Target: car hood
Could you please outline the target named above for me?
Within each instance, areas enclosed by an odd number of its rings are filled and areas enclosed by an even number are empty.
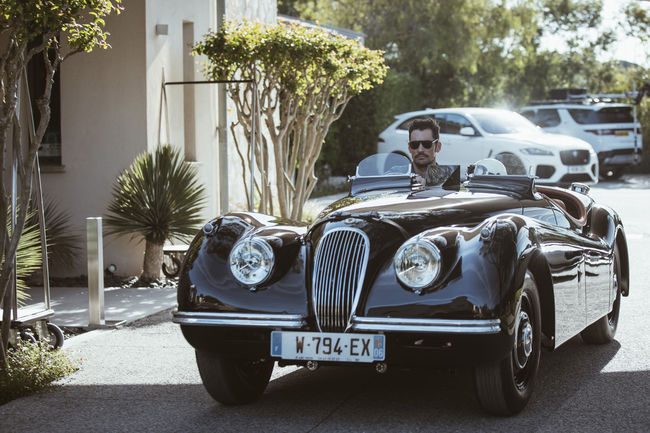
[[[393,191],[376,191],[342,198],[328,206],[313,223],[312,227],[318,226],[329,221],[343,220],[347,218],[358,218],[376,221],[388,220],[398,224],[412,236],[428,228],[450,225],[457,226],[461,225],[472,226],[478,224],[490,216],[499,213],[510,212],[521,214],[521,204],[517,199],[504,194],[482,193],[463,191],[449,192],[436,187],[415,192]]]
[[[591,145],[585,141],[581,139],[567,135],[550,133],[538,132],[540,133],[517,133],[492,135],[492,137],[508,140],[515,142],[526,142],[537,147],[543,148],[547,150],[556,150],[556,151],[577,149],[592,150]]]

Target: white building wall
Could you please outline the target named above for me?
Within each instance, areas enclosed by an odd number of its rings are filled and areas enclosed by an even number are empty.
[[[111,197],[111,187],[121,171],[127,168],[138,154],[153,149],[161,142],[184,148],[185,130],[184,92],[182,86],[167,86],[167,109],[163,111],[163,123],[160,129],[161,89],[163,78],[167,81],[184,81],[183,66],[183,22],[193,22],[195,43],[206,33],[216,27],[216,0],[123,0],[123,13],[108,17],[106,24],[112,49],[106,50],[97,49],[91,53],[72,56],[61,66],[61,101],[62,167],[43,168],[44,192],[72,215],[71,226],[83,239],[77,261],[61,269],[52,270],[55,277],[87,274],[85,242],[85,217],[104,216]],[[207,191],[207,205],[204,212],[205,220],[214,217],[218,211],[219,172],[218,167],[216,85],[196,85],[192,87],[194,96],[195,164]],[[125,237],[104,236],[104,265],[115,264],[119,275],[140,275],[145,243]],[[226,18],[259,20],[270,23],[276,22],[276,0],[225,0]],[[230,195],[237,195],[241,184],[241,173],[234,170],[228,174],[231,187]],[[229,136],[229,170],[240,166]],[[204,80],[198,58],[192,76],[193,80]],[[156,34],[156,24],[167,24],[167,35]],[[229,121],[233,120],[234,110],[231,106]]]
[[[161,119],[161,88],[164,74],[165,82],[192,81],[206,80],[201,73],[203,58],[193,57],[191,61],[194,65],[191,78],[183,74],[183,24],[192,23],[194,32],[193,38],[194,44],[202,39],[203,35],[216,28],[216,4],[214,0],[147,0],[146,34],[147,46],[146,60],[147,118],[147,141],[149,150],[154,149],[160,139],[162,144],[170,144],[183,149],[185,142],[184,127],[187,113],[184,109],[184,99],[187,92],[192,92],[194,97],[195,158],[192,158],[207,192],[207,200],[203,215],[206,220],[215,216],[217,209],[218,181],[218,166],[216,116],[216,85],[210,84],[188,85],[174,85],[166,87],[167,104],[162,103],[162,123]],[[168,35],[156,35],[155,28],[157,24],[167,24]]]
[[[147,149],[146,122],[146,89],[144,83],[146,70],[144,29],[145,25],[145,2],[137,1],[125,1],[127,11],[117,16],[110,16],[107,21],[112,49],[95,49],[91,54],[81,53],[68,58],[61,66],[61,147],[62,167],[44,168],[42,175],[44,194],[58,202],[58,207],[71,213],[71,227],[83,240],[77,262],[71,263],[63,269],[54,269],[53,275],[87,275],[85,240],[85,218],[103,216],[111,195],[111,187],[119,172],[129,165],[135,156]],[[141,267],[143,247],[127,240],[109,237],[104,239],[105,263],[115,263],[120,273],[137,271],[139,261]]]

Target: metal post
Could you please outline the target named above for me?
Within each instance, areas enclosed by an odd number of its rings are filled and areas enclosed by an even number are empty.
[[[89,326],[105,326],[104,307],[103,259],[102,222],[102,217],[86,217],[87,239],[88,282],[89,298]]]
[[[42,259],[42,267],[45,309],[49,310],[51,306],[51,298],[49,276],[49,267],[47,247],[47,243],[42,186],[40,167],[40,163],[38,153],[36,153],[35,162],[35,166],[33,184],[35,189],[36,199],[35,203],[38,209],[38,214],[40,234]],[[33,113],[31,104],[27,104],[28,110],[27,114],[28,118],[28,127],[30,146],[33,146],[36,140],[35,135],[35,129]],[[25,101],[31,101],[31,100],[26,66],[22,73],[22,82],[24,83]]]
[[[249,210],[254,212],[254,175],[255,153],[256,136],[257,104],[257,89],[256,82],[254,79],[253,84],[252,107],[252,119],[251,146],[250,169],[250,202],[251,206]]]
[[[636,104],[633,104],[633,120],[634,124],[633,127],[634,149],[634,161],[635,163],[639,161],[639,153],[637,137],[637,108]],[[633,81],[633,93],[636,98],[636,84],[634,80]]]

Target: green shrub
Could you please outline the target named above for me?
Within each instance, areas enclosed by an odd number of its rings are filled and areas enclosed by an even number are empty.
[[[16,346],[8,350],[8,366],[6,372],[0,371],[0,405],[17,398],[28,395],[51,386],[52,382],[76,371],[78,367],[68,359],[62,350],[52,350],[46,342],[31,343],[19,340]]]

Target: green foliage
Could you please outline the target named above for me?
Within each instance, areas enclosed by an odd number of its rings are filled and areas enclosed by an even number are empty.
[[[521,0],[516,2],[491,0],[431,0],[395,2],[388,0],[339,0],[335,2],[324,0],[283,0],[282,5],[288,13],[325,24],[347,28],[366,33],[366,46],[385,51],[385,58],[390,70],[384,85],[373,91],[373,101],[366,94],[359,97],[371,103],[355,105],[351,103],[341,119],[334,123],[325,142],[333,151],[324,150],[318,165],[329,165],[337,175],[336,168],[347,165],[348,153],[336,154],[335,150],[347,148],[346,137],[364,135],[349,129],[357,127],[369,135],[381,131],[390,124],[393,115],[417,109],[462,106],[495,106],[516,109],[534,99],[543,99],[553,87],[585,87],[590,91],[612,93],[632,90],[631,81],[635,76],[639,84],[639,73],[617,62],[600,63],[599,54],[609,50],[615,39],[613,29],[595,30],[602,20],[602,0]],[[631,1],[625,8],[626,21],[620,24],[628,35],[647,41],[650,27],[648,8]],[[565,49],[561,51],[543,50],[541,43],[545,35],[559,35],[565,40]],[[356,123],[350,119],[365,120]],[[650,129],[644,122],[644,131]]]
[[[206,55],[210,60],[205,69],[206,75],[213,79],[232,79],[238,72],[241,78],[246,79],[256,78],[258,72],[281,83],[282,91],[305,97],[313,93],[310,85],[315,76],[327,75],[332,83],[344,83],[325,90],[334,95],[346,91],[356,94],[369,89],[375,84],[381,82],[386,71],[381,53],[367,49],[354,41],[318,30],[298,25],[264,25],[258,22],[227,22],[220,31],[205,35],[203,41],[196,44],[193,52],[198,55]]]
[[[16,255],[17,269],[16,283],[17,289],[16,294],[19,305],[23,305],[30,298],[26,290],[28,289],[26,281],[35,271],[41,268],[42,264],[42,257],[40,239],[40,232],[37,225],[27,224],[24,228],[18,243]],[[11,218],[10,211],[7,211],[7,231],[11,234],[11,226],[10,228]],[[34,212],[30,212],[27,216],[31,217]],[[4,263],[4,256],[1,262]]]
[[[72,373],[78,369],[77,365],[68,359],[62,350],[52,350],[46,342],[31,343],[19,340],[16,346],[8,351],[7,364],[7,371],[0,370],[0,405],[17,398],[28,395],[51,386],[51,383]]]
[[[40,232],[38,225],[28,225],[24,229],[19,241],[18,248],[16,253],[17,269],[17,298],[19,305],[25,303],[30,297],[27,291],[28,287],[26,281],[34,272],[40,270],[42,266],[42,258]]]
[[[200,212],[205,202],[205,188],[199,183],[196,169],[183,160],[181,152],[171,146],[162,146],[154,151],[141,154],[134,161],[129,168],[119,175],[112,189],[112,199],[108,207],[109,214],[105,219],[108,229],[106,234],[129,234],[160,244],[169,239],[184,240],[196,233],[196,229],[202,220]]]
[[[52,200],[45,200],[44,207],[44,213],[48,251],[48,260],[50,264],[60,265],[64,265],[73,261],[81,251],[81,244],[82,240],[81,236],[70,227],[70,216],[69,212],[59,209],[58,205]],[[33,223],[37,223],[36,218]]]
[[[108,33],[103,30],[105,23],[104,18],[112,12],[119,13],[121,0],[3,0],[0,4],[0,30],[10,30],[14,42],[19,45],[30,42],[37,38],[45,37],[50,39],[45,41],[49,44],[56,43],[58,38],[63,37],[67,40],[72,50],[90,52],[96,45],[105,49],[109,46],[107,40]]]
[[[276,208],[282,217],[300,219],[302,206],[315,186],[314,166],[326,134],[332,122],[341,116],[350,98],[381,83],[387,71],[381,52],[367,49],[356,42],[320,29],[297,25],[266,25],[244,21],[240,23],[227,22],[220,31],[206,35],[194,48],[194,54],[207,56],[209,60],[205,67],[205,75],[211,79],[254,79],[257,84],[257,102],[262,124],[255,128],[257,135],[255,150],[257,167],[264,177],[256,184],[261,200],[259,210],[273,213]],[[252,135],[253,117],[250,112],[253,101],[253,85],[247,84],[243,88],[232,85],[228,88],[237,110],[237,122],[232,125],[241,125],[248,140]],[[252,145],[243,150],[235,143],[245,173],[249,172],[247,159],[244,154],[251,151]],[[273,155],[276,173],[270,173],[269,155]],[[253,209],[253,199],[246,191],[249,209]],[[268,135],[260,135],[261,126],[266,128]]]
[[[626,19],[627,33],[630,36],[636,37],[645,42],[647,42],[650,38],[650,11],[644,8],[639,4],[635,2],[630,2],[624,9]]]

